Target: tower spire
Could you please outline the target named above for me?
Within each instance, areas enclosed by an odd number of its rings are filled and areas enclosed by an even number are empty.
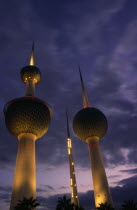
[[[68,120],[68,114],[66,110],[66,114],[67,124],[67,130],[68,138],[70,138],[70,133]]]
[[[81,82],[82,92],[83,104],[84,108],[85,108],[89,107],[88,102],[88,100],[85,88],[82,76],[80,68],[80,65],[79,67],[80,80]]]
[[[31,53],[29,65],[34,66],[35,65],[34,60],[34,41],[33,41]]]

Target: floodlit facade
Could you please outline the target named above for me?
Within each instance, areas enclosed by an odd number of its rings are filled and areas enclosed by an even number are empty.
[[[72,143],[70,135],[69,127],[68,116],[66,112],[67,124],[67,141],[68,155],[69,159],[70,173],[70,179],[71,195],[71,202],[78,206],[79,206],[79,202],[77,190],[76,178],[75,173],[75,169],[73,157],[72,148]]]
[[[12,193],[11,199],[10,210],[14,210],[14,207],[18,204],[18,200],[22,200],[24,197],[29,198],[31,197],[36,198],[36,174],[35,151],[35,141],[46,133],[49,127],[52,114],[52,107],[45,102],[35,97],[35,85],[40,82],[41,74],[40,70],[34,65],[34,43],[33,43],[31,56],[29,65],[22,68],[21,73],[21,78],[26,85],[26,95],[23,97],[17,98],[10,101],[4,106],[5,120],[6,126],[10,133],[18,139],[18,150],[17,154],[16,163]]]
[[[85,87],[83,81],[81,72],[79,67],[81,84],[82,88],[83,103],[84,109],[80,110],[75,116],[73,122],[73,128],[78,138],[88,143],[88,147],[90,156],[90,160],[92,172],[93,184],[94,188],[94,192],[95,206],[98,207],[100,203],[106,203],[106,202],[112,205],[113,207],[113,203],[105,171],[102,157],[100,149],[99,141],[105,134],[107,130],[108,125],[107,120],[104,114],[99,110],[95,108],[90,107],[88,103],[88,99],[86,94]]]

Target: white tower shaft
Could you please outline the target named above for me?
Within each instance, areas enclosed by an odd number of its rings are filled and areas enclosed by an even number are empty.
[[[104,203],[110,203],[113,207],[113,202],[112,200],[110,191],[106,175],[104,167],[104,165],[100,149],[100,146],[98,141],[98,137],[90,137],[85,141],[87,141],[89,148],[90,160],[92,172],[93,184],[94,188],[94,192],[95,206],[98,207],[99,207],[99,204]]]
[[[27,198],[33,197],[35,200],[36,196],[36,178],[35,159],[35,144],[36,136],[32,134],[26,133],[22,134],[21,133],[18,137],[19,143],[18,147],[18,151],[16,161],[16,166],[14,175],[14,179],[12,193],[11,201],[10,210],[14,210],[14,207],[17,205],[18,201],[18,200],[22,200],[24,197]]]

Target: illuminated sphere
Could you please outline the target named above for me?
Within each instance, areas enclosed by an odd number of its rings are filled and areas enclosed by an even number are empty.
[[[40,81],[41,75],[41,73],[39,69],[35,66],[28,65],[28,66],[23,67],[21,70],[21,79],[22,79],[24,83],[29,79],[33,79],[34,80],[36,84]]]
[[[4,108],[5,120],[6,126],[9,131],[13,136],[18,137],[19,134],[26,133],[30,133],[36,135],[37,138],[39,138],[43,136],[47,131],[49,127],[51,117],[50,116],[50,111],[46,103],[43,101],[33,97],[22,97],[13,100],[7,103]]]
[[[108,126],[107,120],[104,114],[99,110],[95,108],[91,108],[89,107],[81,110],[76,114],[73,120],[73,127],[74,131],[78,138],[84,141],[89,137],[96,136],[100,139],[104,136],[107,130]]]

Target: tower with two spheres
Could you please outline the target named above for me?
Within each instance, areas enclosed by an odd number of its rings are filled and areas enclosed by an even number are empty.
[[[47,131],[49,127],[52,114],[52,107],[46,102],[35,97],[35,85],[40,82],[41,74],[40,70],[35,66],[34,61],[34,44],[33,44],[31,56],[29,65],[22,68],[21,73],[21,80],[25,83],[26,87],[26,93],[24,97],[16,98],[8,102],[4,107],[5,119],[6,126],[10,133],[18,139],[18,149],[16,161],[16,165],[15,169],[13,186],[11,199],[10,210],[14,210],[14,207],[18,204],[18,200],[22,200],[24,197],[29,198],[31,197],[36,198],[36,175],[35,152],[35,141],[44,135]]]

